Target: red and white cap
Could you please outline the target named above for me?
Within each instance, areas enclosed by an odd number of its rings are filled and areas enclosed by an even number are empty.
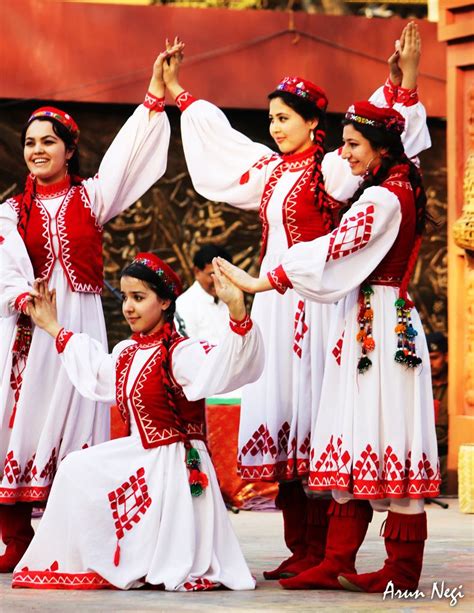
[[[28,124],[37,119],[42,117],[55,119],[65,127],[66,127],[71,134],[76,145],[78,144],[80,131],[77,124],[71,115],[55,107],[45,106],[47,107],[41,107],[35,110],[28,119]]]
[[[327,96],[323,90],[310,81],[298,76],[285,76],[277,86],[275,91],[284,91],[295,95],[305,99],[313,103],[316,107],[322,111],[326,111],[328,104]]]
[[[141,252],[136,255],[132,263],[136,263],[144,265],[155,273],[163,284],[170,290],[175,297],[177,297],[181,294],[183,290],[181,281],[177,274],[174,272],[170,266],[155,254],[148,252]]]
[[[356,124],[365,125],[384,130],[393,134],[401,135],[405,127],[405,119],[399,112],[392,108],[382,108],[374,105],[367,101],[356,102],[350,106],[345,115],[345,119]]]

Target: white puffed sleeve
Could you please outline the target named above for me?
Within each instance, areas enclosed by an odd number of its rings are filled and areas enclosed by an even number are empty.
[[[231,391],[258,379],[262,372],[264,364],[264,347],[261,332],[254,322],[252,328],[244,337],[229,330],[218,345],[212,345],[204,341],[189,339],[181,342],[172,353],[172,373],[175,380],[182,388],[188,400],[195,400]]]
[[[124,348],[134,342],[129,340],[123,341],[116,345],[112,353],[108,354],[100,342],[83,333],[75,333],[68,340],[63,351],[60,355],[61,362],[65,369],[71,382],[81,395],[87,398],[101,402],[110,403],[115,401],[115,364],[118,356]]]
[[[255,143],[232,127],[224,114],[219,108],[204,100],[196,100],[183,111],[181,118],[181,130],[184,152],[190,177],[197,192],[210,200],[227,203],[240,208],[249,210],[258,209],[268,174],[268,161],[280,157],[264,145]]]
[[[364,282],[387,254],[397,237],[401,220],[401,212],[399,200],[392,192],[378,185],[365,190],[360,199],[352,205],[343,217],[339,226],[332,233],[309,242],[298,243],[287,251],[280,267],[269,273],[269,277],[275,288],[293,287],[296,292],[306,298],[319,302],[332,303],[337,301]]]
[[[399,112],[405,118],[405,129],[401,137],[407,157],[411,158],[415,157],[425,150],[431,147],[431,140],[427,124],[426,108],[419,100],[415,104],[408,106],[398,102],[394,103],[392,108]],[[381,107],[387,107],[388,105],[384,93],[384,88],[382,87],[375,91],[369,100],[375,105]]]
[[[92,208],[100,223],[103,224],[126,209],[145,193],[164,173],[166,169],[170,134],[169,122],[165,112],[158,112],[150,119],[148,109],[141,104],[123,126],[108,149],[100,165],[98,173],[95,177],[85,180],[84,184],[90,200]]]
[[[34,279],[33,268],[23,240],[17,230],[17,214],[8,201],[0,205],[0,316],[5,317],[12,315],[16,312],[14,308],[15,300],[22,294],[27,292],[31,289]]]

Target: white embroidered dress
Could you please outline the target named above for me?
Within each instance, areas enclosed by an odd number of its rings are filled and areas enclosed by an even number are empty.
[[[324,303],[338,301],[331,324],[319,411],[313,429],[309,487],[317,491],[332,490],[335,499],[343,502],[352,497],[364,499],[395,498],[424,498],[438,495],[440,482],[429,354],[420,318],[414,307],[411,312],[413,327],[418,333],[416,340],[416,353],[423,361],[417,368],[409,368],[393,360],[398,347],[395,329],[398,323],[395,305],[400,293],[395,279],[380,279],[372,285],[371,307],[373,311],[372,334],[376,347],[369,355],[372,365],[366,372],[359,374],[357,366],[361,353],[361,345],[358,341],[359,286],[370,277],[397,241],[409,240],[407,257],[413,243],[409,227],[402,225],[404,216],[413,214],[396,189],[412,190],[405,176],[392,176],[382,185],[368,188],[344,216],[339,227],[330,234],[307,243],[297,245],[288,250],[280,267],[274,274],[280,289],[288,286],[288,280],[299,296]]]
[[[34,329],[28,358],[12,371],[12,349],[16,332],[17,315],[13,305],[17,297],[30,289],[35,276],[30,259],[17,229],[18,216],[12,199],[0,205],[0,236],[4,239],[0,246],[0,365],[1,369],[0,406],[0,503],[46,501],[58,463],[71,451],[108,440],[110,428],[109,412],[103,404],[83,397],[74,389],[55,352],[53,340],[41,329]],[[127,208],[165,173],[170,130],[166,113],[158,113],[149,120],[149,110],[140,105],[121,129],[103,158],[97,176],[83,181],[79,189],[84,190],[92,212],[101,226]],[[59,317],[67,328],[88,333],[106,346],[107,340],[100,295],[71,290],[60,255],[68,243],[61,234],[59,216],[64,214],[70,194],[66,188],[56,193],[50,188],[33,205],[40,207],[45,226],[45,236],[50,237],[53,252],[48,255],[54,262],[48,286],[56,289]]]
[[[333,304],[316,304],[290,290],[282,296],[269,292],[256,295],[252,306],[252,317],[261,328],[265,343],[266,362],[264,372],[258,381],[244,388],[242,394],[238,464],[243,479],[282,480],[307,475],[309,470],[311,424],[315,422],[324,370],[328,331],[334,308]],[[225,202],[244,210],[259,210],[264,229],[264,255],[259,273],[263,275],[280,264],[290,246],[327,233],[321,228],[308,229],[308,219],[316,214],[313,198],[305,198],[313,168],[313,151],[291,156],[282,156],[251,140],[231,127],[224,114],[213,104],[200,100],[190,103],[184,99],[181,127],[184,151],[190,175],[197,192],[212,200]],[[348,165],[336,151],[325,156],[322,165],[326,190],[335,200],[346,201],[355,191],[360,180],[352,176]],[[419,103],[409,107],[397,103],[394,107],[406,117],[407,125],[404,142],[408,156],[413,156],[430,146],[424,107]],[[386,106],[382,87],[370,99],[375,105]]]
[[[70,454],[61,464],[43,517],[32,543],[14,571],[13,587],[95,589],[112,586],[122,589],[138,588],[146,583],[169,590],[187,591],[213,589],[220,585],[237,590],[254,589],[255,581],[249,571],[230,523],[211,460],[203,440],[190,441],[200,454],[202,471],[208,476],[209,484],[200,497],[191,496],[183,442],[145,448],[134,416],[144,409],[142,398],[157,387],[156,377],[161,373],[155,366],[161,350],[160,339],[138,345],[132,340],[121,342],[109,356],[99,343],[82,334],[74,334],[67,343],[61,360],[70,377],[83,395],[106,402],[121,397],[126,399],[131,425],[131,435]],[[187,400],[195,400],[231,389],[258,378],[265,358],[260,330],[255,326],[243,336],[228,330],[219,346],[191,339],[182,340],[171,353],[172,379],[183,388]],[[115,371],[117,360],[124,351],[135,351],[127,376]],[[118,537],[120,541],[120,560],[116,559]]]

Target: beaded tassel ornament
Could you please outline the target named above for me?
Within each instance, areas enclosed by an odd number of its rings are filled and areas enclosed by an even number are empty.
[[[413,327],[411,317],[411,309],[413,305],[410,301],[400,297],[395,301],[395,305],[397,312],[397,324],[394,331],[398,335],[397,348],[394,358],[397,363],[404,364],[410,368],[414,368],[422,363],[422,359],[416,355],[415,340],[418,333]]]
[[[194,447],[190,446],[187,450],[186,455],[186,464],[189,471],[189,481],[192,496],[196,497],[200,496],[208,485],[208,476],[200,470],[201,459],[198,451]]]
[[[357,341],[361,343],[361,354],[357,366],[358,372],[361,374],[365,373],[371,366],[372,362],[367,354],[371,352],[375,349],[375,342],[372,336],[372,330],[373,312],[371,304],[371,297],[374,292],[370,285],[364,285],[360,287],[359,302],[359,311],[358,315],[359,331],[357,335]]]

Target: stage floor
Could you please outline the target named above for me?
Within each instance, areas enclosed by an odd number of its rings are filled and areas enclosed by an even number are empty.
[[[222,591],[194,593],[169,593],[153,591],[134,591],[124,592],[103,590],[86,592],[72,591],[12,590],[10,586],[11,575],[0,575],[0,609],[2,613],[21,611],[61,612],[148,611],[162,612],[178,611],[182,613],[197,611],[203,613],[265,610],[269,613],[289,611],[301,612],[312,611],[405,611],[423,610],[427,612],[456,610],[465,611],[474,610],[474,516],[459,513],[457,499],[448,499],[449,509],[444,510],[434,505],[427,506],[429,538],[426,549],[425,562],[419,590],[425,594],[425,598],[396,600],[382,599],[382,595],[329,591],[285,591],[275,582],[266,582],[261,571],[275,567],[285,553],[282,537],[282,525],[280,512],[244,512],[230,515],[250,566],[258,581],[256,591],[240,592]],[[384,556],[383,540],[378,535],[385,514],[376,513],[369,529],[368,539],[361,550],[358,559],[358,571],[375,570],[382,564]],[[440,592],[443,580],[445,589],[460,591],[464,594],[455,607],[450,607],[450,597],[431,597],[434,583]]]

